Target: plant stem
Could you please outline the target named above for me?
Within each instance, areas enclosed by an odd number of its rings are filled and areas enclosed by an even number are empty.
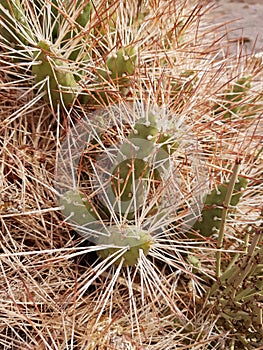
[[[255,260],[255,254],[260,254],[261,250],[257,251],[256,250],[257,245],[260,240],[262,236],[262,234],[256,234],[253,239],[251,244],[249,247],[248,252],[246,258],[242,264],[239,269],[239,272],[231,276],[232,277],[228,280],[228,284],[232,284],[233,282],[233,288],[237,288],[247,276],[249,273],[252,274],[251,271],[253,267],[257,268],[258,262],[256,258]]]

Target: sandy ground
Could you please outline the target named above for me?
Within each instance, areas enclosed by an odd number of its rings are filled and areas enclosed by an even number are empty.
[[[234,42],[243,41],[246,49],[249,54],[255,45],[255,52],[263,52],[263,0],[216,0],[210,2],[216,4],[210,14],[212,22],[217,23],[227,22],[235,20],[235,21],[226,25],[229,32],[229,38]]]

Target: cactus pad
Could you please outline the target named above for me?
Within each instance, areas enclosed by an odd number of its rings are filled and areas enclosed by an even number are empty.
[[[97,220],[97,216],[92,207],[83,193],[77,190],[69,190],[63,194],[63,195],[60,199],[59,204],[63,207],[62,212],[65,217],[69,219],[69,221],[81,226],[86,224],[95,223]]]
[[[207,195],[204,207],[202,211],[200,219],[195,222],[193,229],[197,231],[203,236],[209,237],[218,230],[220,229],[223,206],[227,191],[227,184],[225,183],[218,186],[217,189],[213,189],[211,193]],[[242,189],[246,188],[248,181],[244,178],[239,176],[234,188],[234,191],[230,202],[231,206],[236,206],[238,203],[242,195]]]
[[[54,55],[51,51],[50,46],[47,42],[43,41],[38,43],[38,46],[42,51],[35,54],[35,60],[40,62],[37,64],[33,65],[32,70],[33,75],[35,75],[35,80],[37,83],[42,81],[48,77],[48,81],[45,85],[46,93],[45,98],[49,103],[49,92],[53,104],[56,105],[61,98],[66,106],[72,103],[75,97],[73,91],[77,86],[76,82],[72,73],[65,69],[65,63],[61,60],[57,58],[53,57]]]
[[[91,1],[88,1],[83,7],[83,1],[77,1],[76,5],[75,5],[77,9],[81,7],[82,5],[81,11],[79,15],[76,19],[76,21],[80,26],[84,28],[90,19],[92,11],[93,11],[93,6]],[[84,2],[85,4],[85,1]]]
[[[134,266],[138,262],[139,256],[139,251],[142,250],[145,256],[149,253],[152,241],[152,237],[148,232],[131,225],[127,225],[123,227],[114,226],[108,227],[109,235],[100,235],[97,241],[97,245],[109,245],[109,247],[98,251],[98,255],[103,259],[107,258],[121,249],[125,247],[129,248],[114,262],[117,266],[124,258],[123,266]]]
[[[134,72],[135,63],[137,58],[136,52],[135,48],[131,47],[127,47],[129,48],[122,48],[118,50],[116,54],[108,58],[106,62],[107,68],[111,71],[111,75],[112,79],[121,78],[124,74],[128,75],[132,75]]]
[[[137,57],[136,51],[134,47],[130,47],[126,48],[122,48],[117,51],[117,53],[109,57],[106,61],[106,65],[105,69],[98,69],[98,73],[102,81],[109,80],[113,80],[118,84],[121,91],[124,92],[130,84],[130,79],[126,78],[134,73]]]

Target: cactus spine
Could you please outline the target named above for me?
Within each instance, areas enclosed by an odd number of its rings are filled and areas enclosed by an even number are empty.
[[[217,105],[214,107],[214,111],[215,115],[222,114],[225,119],[231,118],[231,116],[236,114],[238,115],[242,113],[248,106],[243,104],[242,105],[240,104],[244,99],[248,91],[251,87],[251,77],[249,76],[239,78],[228,91],[226,91],[222,105]]]
[[[0,34],[3,38],[5,42],[13,43],[11,44],[15,45],[19,45],[20,43],[27,44],[27,40],[23,34],[23,29],[27,35],[31,37],[31,31],[28,24],[26,20],[25,13],[24,9],[20,0],[11,1],[5,0],[0,0],[0,17],[5,25],[0,27]],[[22,34],[21,32],[22,29]]]

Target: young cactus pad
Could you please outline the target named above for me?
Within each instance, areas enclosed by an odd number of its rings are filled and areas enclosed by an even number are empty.
[[[136,62],[137,57],[135,48],[131,47],[127,48],[122,48],[118,50],[116,54],[108,58],[106,62],[107,67],[111,72],[111,76],[113,79],[122,77],[124,74],[131,75],[134,73],[135,62]]]
[[[116,80],[121,88],[126,88],[129,86],[130,82],[127,76],[134,74],[134,71],[137,58],[136,50],[132,46],[127,48],[122,48],[117,51],[117,53],[109,57],[106,61],[106,70],[99,69],[98,72],[101,77],[105,80]]]
[[[108,235],[100,235],[97,240],[96,244],[105,246],[109,245],[109,247],[98,251],[99,258],[105,259],[127,246],[127,250],[123,250],[123,254],[113,263],[117,265],[123,260],[123,266],[134,266],[138,261],[140,253],[140,250],[142,250],[145,256],[149,253],[152,241],[152,237],[148,232],[137,227],[133,225],[127,225],[120,227],[113,225],[108,228]]]
[[[171,155],[178,149],[179,145],[179,143],[175,141],[171,135],[170,134],[162,133],[158,138],[158,139],[157,143],[161,145],[156,155],[155,160],[156,165],[161,165],[166,168],[168,167],[169,162],[168,157],[169,159],[169,155]]]
[[[154,147],[154,143],[156,140],[159,132],[155,121],[155,117],[152,117],[148,122],[140,120],[136,123],[133,129],[128,136],[127,141],[122,144],[120,148],[120,160],[123,156],[129,159],[130,158],[142,159],[143,160],[148,157],[153,155]]]
[[[48,43],[44,41],[40,41],[37,46],[41,49],[41,52],[36,52],[34,56],[35,60],[40,62],[38,64],[34,64],[32,68],[32,74],[35,75],[35,80],[37,84],[44,80],[48,77],[48,80],[45,84],[46,94],[44,98],[49,102],[50,101],[49,97],[49,93],[52,101],[55,106],[59,102],[61,98],[66,106],[71,104],[74,100],[75,97],[73,91],[77,84],[72,73],[65,69],[65,64],[62,60],[52,57],[54,56],[51,51]]]
[[[218,230],[220,229],[222,213],[223,209],[223,203],[225,199],[227,191],[227,184],[225,183],[220,185],[215,189],[213,189],[211,193],[207,195],[205,202],[204,208],[202,211],[200,219],[196,221],[192,228],[197,231],[203,236],[209,237]],[[242,195],[242,189],[246,188],[248,181],[244,178],[239,176],[234,188],[234,191],[230,203],[231,206],[236,206],[238,203]]]
[[[117,157],[117,163],[112,172],[112,191],[115,197],[119,197],[122,205],[121,211],[125,212],[127,208],[130,204],[133,204],[131,210],[133,213],[135,205],[138,209],[144,201],[145,191],[147,185],[151,167],[145,159],[146,158],[152,155],[154,148],[154,140],[158,134],[158,130],[154,123],[144,123],[138,121],[128,136],[127,141],[120,146],[119,153]]]
[[[156,120],[156,116],[149,114],[148,121],[140,120],[135,124],[134,128],[128,137],[128,144],[123,144],[120,150],[122,155],[126,156],[128,158],[132,156],[141,159],[146,159],[149,161],[152,156],[154,163],[153,167],[156,168],[161,164],[164,165],[165,162],[167,166],[169,156],[175,152],[179,145],[174,139],[171,134],[162,132],[158,129]]]
[[[136,63],[137,57],[136,50],[132,47],[118,49],[116,54],[112,55],[107,59],[104,67],[97,70],[98,77],[97,78],[97,83],[96,91],[92,91],[92,95],[88,94],[88,95],[83,94],[79,97],[82,104],[96,104],[99,102],[104,104],[108,104],[115,94],[110,93],[111,89],[110,90],[108,84],[113,82],[118,86],[117,90],[123,95],[126,95],[131,82],[129,76],[133,75]]]
[[[92,207],[83,193],[77,190],[70,190],[65,192],[61,198],[60,196],[59,203],[62,208],[61,211],[68,221],[76,224],[81,226],[85,225],[87,226],[92,223],[96,223],[97,219],[97,216]]]

